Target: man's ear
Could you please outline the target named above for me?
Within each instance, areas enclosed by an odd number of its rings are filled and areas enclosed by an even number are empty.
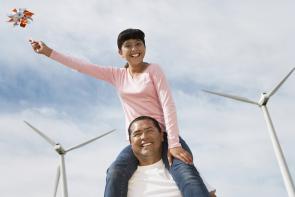
[[[160,136],[161,134],[161,142],[164,142],[164,134],[162,130]]]
[[[132,144],[131,135],[129,135],[129,142],[131,146]]]

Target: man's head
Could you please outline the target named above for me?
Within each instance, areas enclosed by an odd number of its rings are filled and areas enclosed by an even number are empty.
[[[163,133],[161,130],[159,123],[154,119],[150,117],[146,116],[140,116],[131,122],[128,129],[129,134],[129,138],[132,149],[139,162],[140,165],[149,165],[154,163],[160,160],[161,159],[162,151]]]

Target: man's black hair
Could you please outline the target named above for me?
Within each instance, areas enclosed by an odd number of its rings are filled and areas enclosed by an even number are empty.
[[[159,132],[161,132],[161,128],[159,122],[155,119],[149,116],[140,116],[136,118],[129,124],[128,130],[129,138],[130,140],[131,131],[132,133],[131,129],[132,125],[136,122],[142,120],[148,120],[152,121],[152,122],[156,128],[157,128]]]
[[[139,29],[134,29],[131,28],[127,29],[121,32],[118,36],[117,41],[118,49],[121,49],[122,46],[125,41],[129,39],[137,39],[141,40],[144,44],[145,46],[145,36],[144,32]]]

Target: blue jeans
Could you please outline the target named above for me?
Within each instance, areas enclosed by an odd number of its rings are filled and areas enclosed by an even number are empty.
[[[128,182],[131,177],[136,170],[138,165],[138,161],[133,152],[130,145],[129,145],[123,149],[116,159],[111,165],[107,171],[106,183],[104,197],[127,197],[128,186]],[[166,167],[169,171],[181,192],[184,197],[210,197],[207,189],[203,182],[203,181],[194,165],[185,164],[180,160],[174,158],[173,162],[170,168],[167,157],[168,146],[166,133],[165,133],[162,156],[163,161]],[[184,140],[180,137],[180,142],[183,148],[192,154],[189,148]]]

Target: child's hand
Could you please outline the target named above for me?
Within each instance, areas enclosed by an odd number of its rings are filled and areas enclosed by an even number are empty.
[[[191,154],[181,147],[176,147],[172,148],[169,148],[168,153],[168,158],[169,164],[171,167],[173,158],[174,157],[188,164],[193,164],[193,160]]]
[[[209,192],[210,196],[211,197],[217,197],[216,194],[216,190],[211,191]]]
[[[33,40],[30,39],[29,41],[34,51],[37,53],[45,55],[48,57],[51,55],[52,51],[52,49],[50,48],[41,41],[37,41]]]

